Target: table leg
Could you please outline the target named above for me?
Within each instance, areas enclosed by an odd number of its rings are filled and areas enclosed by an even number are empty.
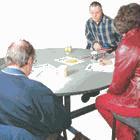
[[[58,98],[60,102],[60,103],[64,104],[64,105],[67,111],[68,110],[70,113],[70,97],[67,97],[63,96],[65,97],[61,96],[59,97]],[[68,140],[66,130],[64,130],[62,131],[64,139],[67,140]],[[63,99],[64,99],[64,100],[63,101]]]
[[[66,110],[72,113],[71,114],[71,117],[72,119],[78,116],[82,115],[91,111],[94,109],[94,105],[91,106],[91,105],[87,107],[86,106],[83,110],[83,108],[75,111],[75,112],[71,112],[71,101],[71,100],[70,96],[64,96],[64,105],[66,108]],[[79,139],[89,140],[91,140],[73,127],[71,126],[67,129],[76,136],[75,137],[74,139],[81,138]],[[64,136],[66,140],[67,140],[67,136],[66,131],[63,131]]]
[[[64,96],[64,105],[67,111],[71,112],[71,107],[70,109],[71,105],[71,101],[70,96]]]

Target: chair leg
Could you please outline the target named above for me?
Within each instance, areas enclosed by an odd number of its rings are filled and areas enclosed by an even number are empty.
[[[135,139],[136,140],[140,140],[140,133],[138,131]]]
[[[67,140],[67,134],[66,130],[63,130],[63,135],[65,140]]]
[[[115,140],[115,136],[116,128],[116,120],[114,116],[113,115],[113,120],[112,133],[112,140]]]

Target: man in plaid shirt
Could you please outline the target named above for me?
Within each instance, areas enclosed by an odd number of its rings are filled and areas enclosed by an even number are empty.
[[[102,5],[98,2],[95,1],[91,3],[89,7],[89,11],[91,15],[91,18],[87,20],[86,25],[85,33],[87,40],[87,44],[86,48],[88,49],[92,49],[96,51],[98,51],[102,49],[105,49],[111,52],[116,49],[121,38],[121,37],[117,31],[116,30],[114,26],[113,19],[110,18],[105,15],[104,14],[102,9]]]

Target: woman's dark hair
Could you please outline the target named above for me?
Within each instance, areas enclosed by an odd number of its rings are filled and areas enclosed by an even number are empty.
[[[132,4],[125,5],[121,7],[120,8],[117,14],[117,15],[114,20],[114,24],[116,28],[118,31],[119,32],[122,34],[127,32],[132,29],[138,27],[140,27],[140,5],[136,3],[130,3]]]

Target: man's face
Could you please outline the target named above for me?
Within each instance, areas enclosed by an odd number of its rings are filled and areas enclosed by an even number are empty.
[[[96,23],[100,23],[99,22],[102,16],[102,9],[98,6],[93,6],[92,8],[91,6],[89,10],[91,15],[92,20],[96,22]]]

